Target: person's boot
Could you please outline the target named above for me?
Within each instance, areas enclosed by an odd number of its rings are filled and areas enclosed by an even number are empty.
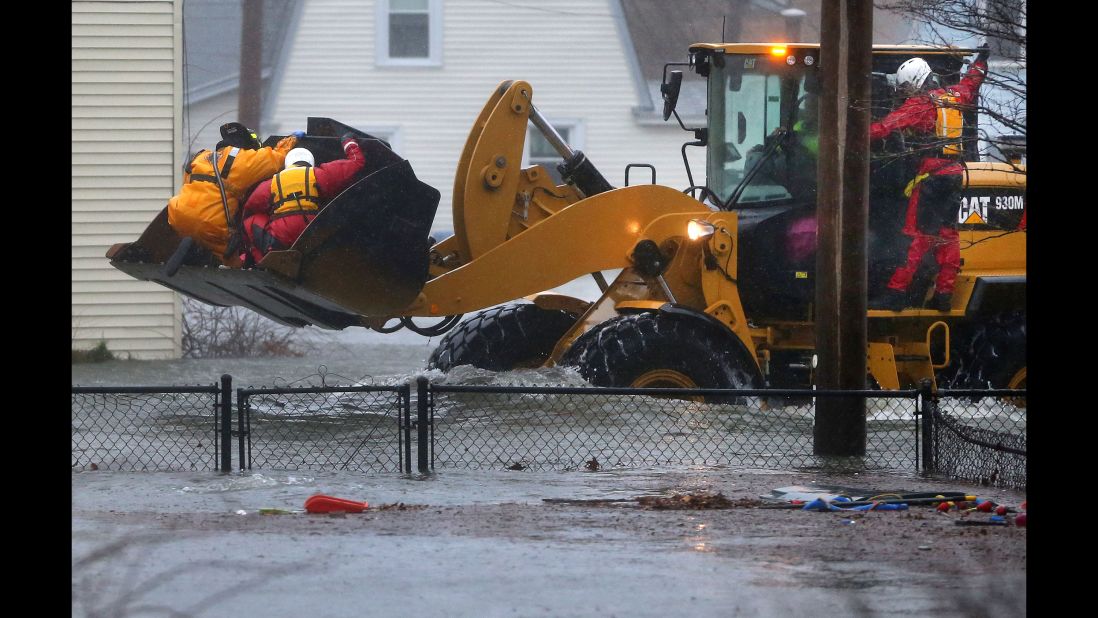
[[[880,295],[869,301],[868,306],[869,309],[876,309],[892,311],[900,311],[906,307],[907,294],[906,291],[901,291],[890,288],[886,288]]]
[[[929,308],[938,311],[947,312],[952,310],[952,293],[940,293],[936,292],[932,298],[928,301],[927,306]]]

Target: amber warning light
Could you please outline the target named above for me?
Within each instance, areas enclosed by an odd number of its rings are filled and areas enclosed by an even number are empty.
[[[785,46],[776,46],[770,48],[770,54],[774,56],[785,56],[787,49]]]

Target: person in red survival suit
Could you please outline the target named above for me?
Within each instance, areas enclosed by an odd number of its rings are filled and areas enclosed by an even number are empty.
[[[908,288],[924,254],[932,248],[939,268],[935,284],[935,293],[927,306],[939,311],[950,311],[955,280],[960,267],[960,247],[956,223],[958,200],[966,170],[959,141],[961,134],[961,107],[973,104],[987,72],[988,46],[985,42],[981,47],[969,70],[957,85],[945,88],[940,87],[938,77],[922,58],[913,58],[901,64],[896,73],[897,88],[912,94],[896,109],[870,127],[870,140],[880,140],[895,132],[902,132],[908,145],[918,147],[923,153],[915,175],[904,191],[909,198],[903,232],[912,238],[906,261],[894,271],[882,295],[870,301],[869,308],[898,311],[907,306]]]
[[[220,126],[222,138],[212,151],[203,150],[192,156],[185,167],[182,188],[168,203],[168,223],[178,235],[188,237],[212,252],[226,265],[238,266],[239,246],[233,233],[239,220],[237,212],[238,206],[250,187],[276,173],[283,165],[285,156],[304,133],[299,131],[279,141],[275,147],[264,147],[254,132],[237,121]],[[215,177],[214,160],[220,173]]]
[[[285,155],[285,168],[269,180],[259,184],[245,202],[244,237],[247,254],[243,257],[248,265],[258,263],[269,251],[288,249],[317,215],[326,202],[351,185],[365,166],[365,158],[360,147],[351,135],[344,135],[341,141],[346,157],[315,166],[313,154],[305,148],[296,148]]]

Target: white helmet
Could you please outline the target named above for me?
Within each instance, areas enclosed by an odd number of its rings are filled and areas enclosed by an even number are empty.
[[[304,163],[310,166],[314,166],[314,158],[312,152],[305,148],[294,148],[286,154],[285,163],[285,169],[288,169],[294,166],[298,163]]]
[[[908,60],[901,64],[897,70],[895,76],[896,87],[901,88],[906,86],[912,89],[918,89],[922,87],[924,83],[933,71],[927,62],[920,58],[916,57]]]

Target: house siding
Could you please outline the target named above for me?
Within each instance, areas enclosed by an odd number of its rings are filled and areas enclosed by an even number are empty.
[[[90,348],[103,339],[111,351],[137,358],[171,358],[180,356],[181,313],[178,295],[156,284],[136,281],[110,266],[105,254],[111,244],[134,241],[175,192],[181,160],[181,3],[175,0],[136,0],[129,2],[102,2],[72,1],[72,152],[71,219],[72,252],[71,317],[73,348]]]
[[[371,127],[399,127],[400,154],[410,161],[418,177],[441,191],[442,197],[433,230],[453,230],[451,198],[455,169],[471,125],[499,82],[513,78],[528,81],[534,90],[533,101],[546,117],[580,121],[585,138],[579,146],[614,186],[623,186],[626,163],[649,163],[657,166],[659,183],[684,188],[688,182],[680,154],[681,144],[694,138],[673,123],[651,126],[637,124],[632,109],[641,104],[622,38],[628,35],[616,21],[616,0],[562,0],[550,3],[521,0],[505,3],[482,0],[445,0],[444,4],[441,67],[380,67],[375,61],[375,2],[320,0],[305,4],[296,31],[291,33],[286,63],[274,87],[274,97],[267,116],[273,133],[303,129],[308,116],[328,116],[366,131]],[[694,178],[704,177],[704,154],[693,150]],[[630,178],[633,183],[650,181],[644,170]],[[685,61],[686,49],[670,61]]]

